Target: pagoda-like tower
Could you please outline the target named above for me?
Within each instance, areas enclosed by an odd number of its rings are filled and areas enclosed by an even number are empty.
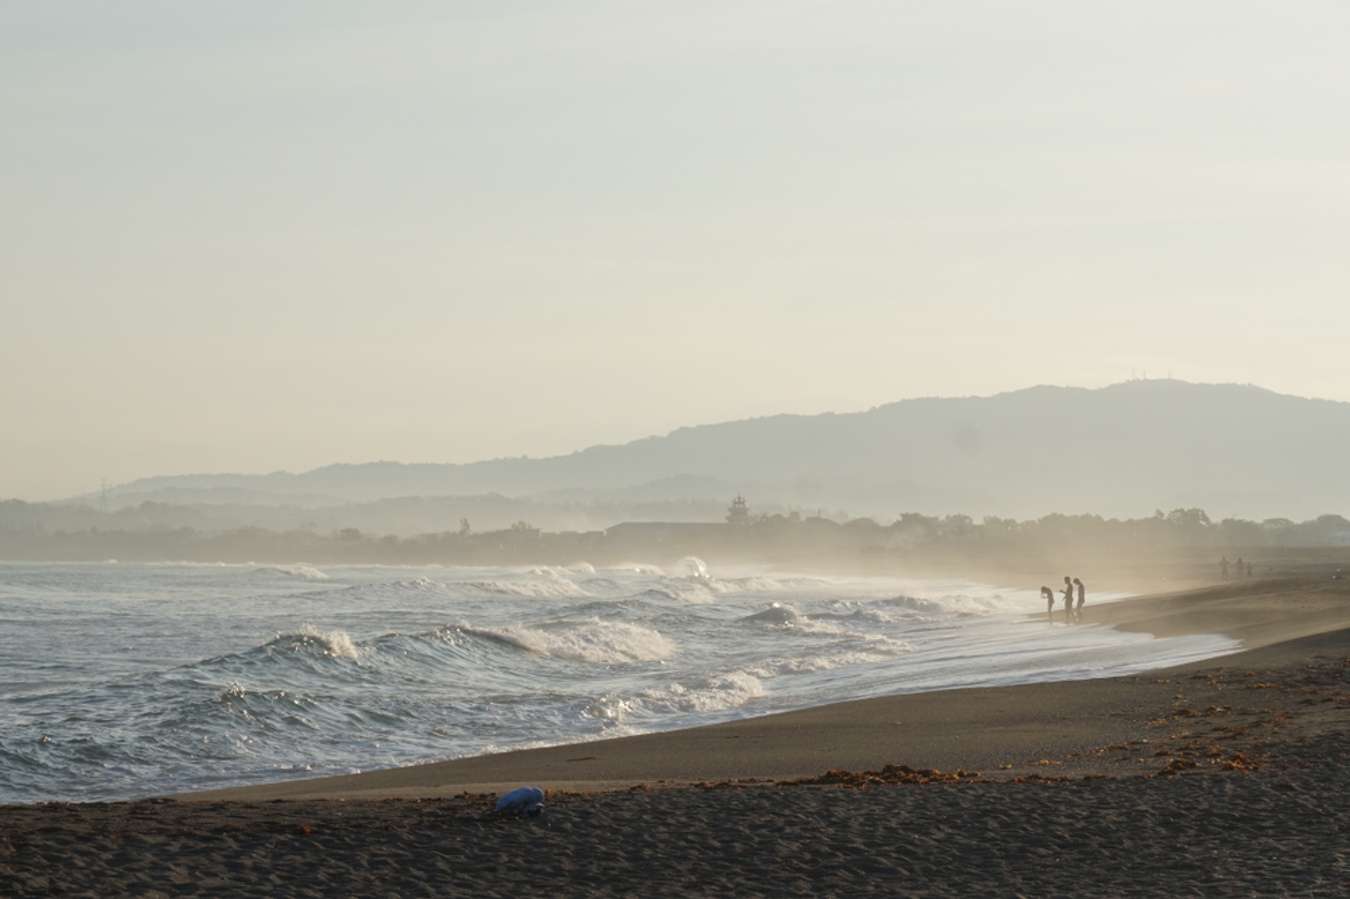
[[[726,520],[728,524],[735,525],[745,525],[749,523],[749,509],[747,501],[743,496],[738,494],[733,500],[726,515]]]

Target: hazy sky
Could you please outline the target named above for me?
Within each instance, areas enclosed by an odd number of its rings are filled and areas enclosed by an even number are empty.
[[[1350,400],[1350,11],[1344,0],[1148,2],[606,2],[69,2],[0,2],[0,497],[49,498],[149,474],[307,468],[339,460],[467,461],[492,455],[543,455],[703,422],[785,411],[853,410],[913,395],[988,393],[1039,383],[1099,386],[1137,374],[1258,383],[1281,391]]]

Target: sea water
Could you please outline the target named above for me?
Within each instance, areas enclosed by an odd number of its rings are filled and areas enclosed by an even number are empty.
[[[1235,651],[1238,644],[1219,635],[1158,639],[1099,626],[1047,623],[1038,592],[949,580],[794,575],[750,569],[712,570],[695,558],[668,565],[572,566],[561,568],[348,567],[167,564],[0,564],[0,802],[126,798],[337,773],[684,727],[868,696],[971,686],[1088,678],[1132,672]]]

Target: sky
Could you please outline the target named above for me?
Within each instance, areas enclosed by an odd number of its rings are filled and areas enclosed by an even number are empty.
[[[1350,401],[1350,116],[1350,7],[1339,0],[1083,3],[1076,0],[1025,2],[546,2],[20,2],[0,0],[0,498],[49,499],[157,473],[298,471],[337,461],[469,461],[493,456],[548,455],[707,422],[785,412],[851,411],[912,396],[989,394],[1041,383],[1097,387],[1139,376],[1251,383],[1290,393]]]

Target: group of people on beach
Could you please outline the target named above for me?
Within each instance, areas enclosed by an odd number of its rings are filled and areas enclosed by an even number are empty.
[[[1249,578],[1253,576],[1253,567],[1250,561],[1246,562],[1239,556],[1234,563],[1232,563],[1235,578]],[[1229,580],[1230,563],[1225,554],[1220,561],[1220,572],[1222,580]]]
[[[1077,577],[1066,576],[1064,578],[1063,596],[1065,621],[1071,624],[1081,621],[1085,602],[1085,584]],[[1049,586],[1041,586],[1041,595],[1047,600],[1047,618],[1052,624],[1054,619],[1055,593]],[[1076,608],[1075,605],[1075,591],[1076,593]]]

